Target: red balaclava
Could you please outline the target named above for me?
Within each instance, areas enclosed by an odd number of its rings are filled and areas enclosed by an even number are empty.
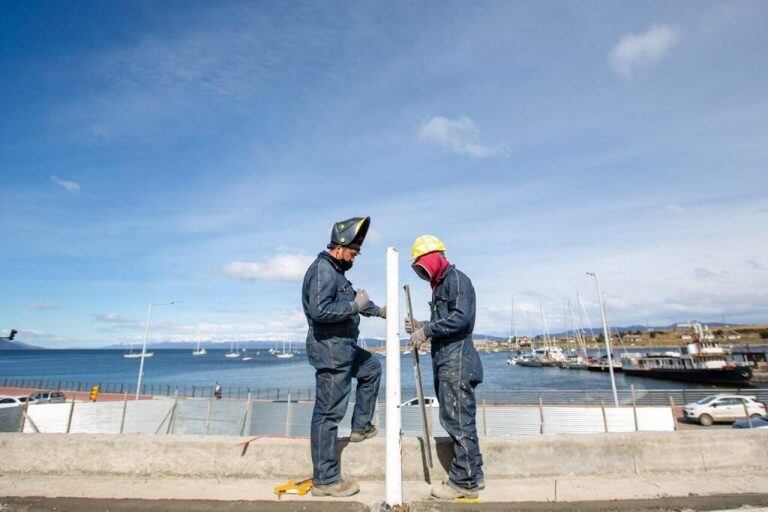
[[[435,251],[426,254],[420,257],[414,262],[412,266],[414,270],[422,279],[429,280],[433,291],[436,287],[446,269],[450,266],[450,262],[445,257],[441,251]]]

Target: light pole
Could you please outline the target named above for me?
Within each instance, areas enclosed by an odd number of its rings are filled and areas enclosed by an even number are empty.
[[[168,305],[172,305],[181,301],[172,301],[165,303],[150,303],[149,305],[145,329],[145,334],[143,342],[139,369],[135,399],[139,400],[141,385],[143,374],[143,370],[148,337],[151,313],[153,306]]]
[[[606,346],[607,358],[615,408],[619,406],[615,379],[612,362],[612,350],[610,342],[610,335],[608,329],[605,308],[597,273],[587,272],[587,275],[594,277],[596,285],[601,311],[604,337]]]

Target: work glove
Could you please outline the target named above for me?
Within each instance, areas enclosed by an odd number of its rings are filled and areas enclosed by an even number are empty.
[[[387,319],[386,318],[387,309],[386,306],[382,306],[384,307],[380,307],[378,316],[383,319]]]
[[[404,322],[405,330],[407,334],[413,334],[414,332],[414,326],[411,325],[411,320],[407,317]],[[422,327],[423,323],[417,320],[414,320],[413,322],[415,326],[415,329],[418,329]]]
[[[419,327],[412,335],[410,341],[411,347],[417,350],[419,350],[422,345],[427,341],[427,336],[423,327]]]
[[[370,303],[370,299],[368,293],[363,289],[359,289],[356,293],[354,300],[355,303],[358,307],[358,311],[362,311],[366,309]]]

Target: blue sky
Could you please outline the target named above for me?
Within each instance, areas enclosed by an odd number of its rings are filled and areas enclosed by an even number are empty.
[[[147,303],[179,299],[183,303],[155,310],[151,339],[259,339],[284,336],[302,340],[306,326],[300,308],[300,280],[306,265],[326,243],[332,222],[358,215],[372,215],[372,232],[349,278],[384,303],[384,249],[393,245],[406,252],[415,236],[431,232],[446,241],[448,257],[473,278],[478,296],[478,332],[507,335],[511,297],[523,331],[526,313],[545,306],[551,330],[562,326],[563,301],[581,292],[594,323],[598,319],[593,285],[584,272],[599,271],[612,323],[667,323],[689,319],[768,322],[768,65],[766,61],[768,6],[763,2],[347,2],[146,2],[4,2],[0,8],[0,181],[4,200],[0,215],[0,270],[5,290],[0,302],[0,328],[18,327],[25,341],[52,347],[91,346],[140,340]],[[417,315],[425,316],[428,292],[402,259],[401,275],[416,286]],[[365,336],[384,336],[383,321],[367,318],[362,327]]]

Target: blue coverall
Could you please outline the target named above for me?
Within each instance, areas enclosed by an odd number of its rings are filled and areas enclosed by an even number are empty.
[[[381,379],[381,363],[372,354],[358,346],[360,314],[367,316],[378,316],[381,309],[372,302],[361,312],[354,301],[355,293],[352,283],[348,281],[336,260],[326,251],[320,253],[305,274],[302,293],[303,309],[309,326],[306,344],[308,359],[316,370],[316,396],[311,425],[311,452],[313,464],[313,480],[316,485],[329,485],[340,481],[339,462],[337,452],[337,437],[338,425],[346,413],[350,394],[352,377],[357,379],[355,406],[352,418],[352,430],[362,432],[371,426]]]
[[[482,460],[479,447],[476,423],[476,406],[475,387],[483,381],[483,368],[472,339],[476,306],[475,293],[471,280],[452,264],[444,271],[433,292],[431,305],[431,320],[423,324],[426,336],[431,337],[431,350],[435,391],[439,401],[440,423],[454,441],[454,455],[449,472],[449,480],[462,487],[475,490],[479,480],[483,479]]]

